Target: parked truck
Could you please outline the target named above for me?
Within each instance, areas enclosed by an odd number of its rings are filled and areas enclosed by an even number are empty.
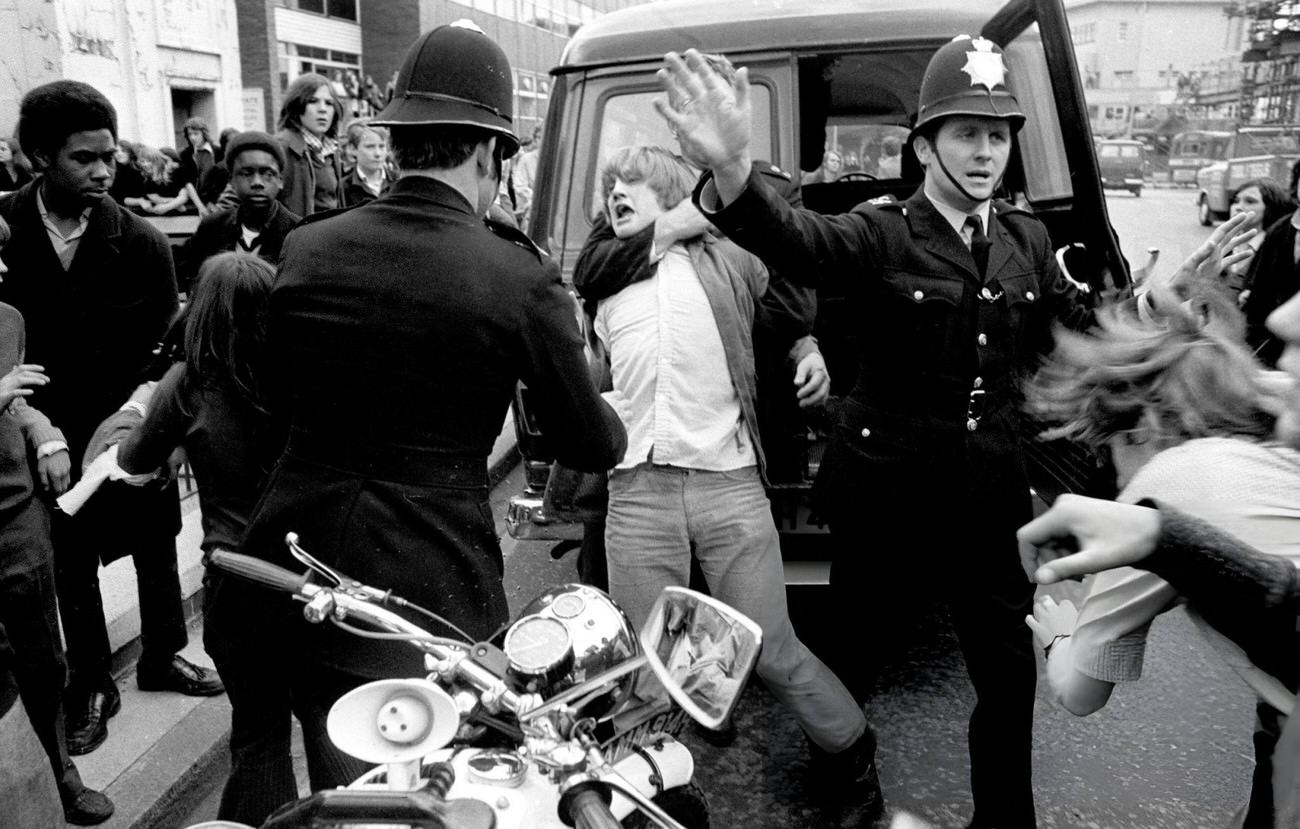
[[[1228,217],[1232,194],[1243,182],[1260,177],[1271,177],[1285,187],[1289,186],[1291,166],[1300,158],[1300,125],[1277,125],[1273,126],[1244,126],[1237,129],[1228,144],[1224,158],[1200,169],[1196,175],[1197,196],[1196,203],[1198,218],[1202,225],[1209,226]]]

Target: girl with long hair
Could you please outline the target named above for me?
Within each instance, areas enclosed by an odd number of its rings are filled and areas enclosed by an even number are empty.
[[[280,446],[265,406],[266,382],[263,360],[273,268],[254,254],[231,252],[211,257],[202,265],[182,316],[184,359],[171,366],[150,397],[144,418],[119,445],[119,466],[133,474],[144,474],[169,464],[180,446],[201,483],[203,551],[238,548],[256,500]],[[296,797],[290,746],[290,701],[282,672],[286,654],[273,640],[275,627],[262,624],[255,600],[238,613],[221,611],[223,593],[241,588],[211,568],[205,576],[204,644],[224,683],[232,705],[231,776],[223,793],[218,817],[258,825],[275,807]]]
[[[298,77],[289,85],[280,111],[277,138],[285,149],[287,160],[279,199],[291,212],[304,217],[316,212],[333,209],[341,205],[343,183],[342,152],[337,138],[342,107],[329,80],[322,75],[307,73]]]

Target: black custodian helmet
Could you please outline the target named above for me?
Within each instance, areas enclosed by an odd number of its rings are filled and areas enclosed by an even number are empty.
[[[460,20],[434,29],[420,37],[409,50],[399,72],[392,100],[371,123],[381,126],[424,125],[459,125],[480,127],[497,135],[506,159],[518,151],[519,141],[513,130],[513,73],[504,51],[470,20]]]
[[[1008,69],[1004,61],[1002,49],[990,40],[960,35],[936,51],[926,69],[920,90],[917,120],[909,137],[909,141],[927,126],[943,118],[956,115],[1001,118],[1009,121],[1013,132],[1017,132],[1024,125],[1025,117],[1015,97],[1005,85]]]

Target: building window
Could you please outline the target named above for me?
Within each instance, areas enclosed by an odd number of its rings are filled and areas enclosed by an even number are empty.
[[[357,0],[281,0],[280,5],[293,9],[353,21],[357,21]]]
[[[1126,42],[1128,39],[1128,21],[1120,21],[1118,24],[1118,31],[1117,40],[1120,42]]]
[[[551,88],[551,77],[523,70],[516,70],[515,101],[515,121],[514,126],[516,134],[520,136],[531,135],[533,127],[540,123],[545,116]]]

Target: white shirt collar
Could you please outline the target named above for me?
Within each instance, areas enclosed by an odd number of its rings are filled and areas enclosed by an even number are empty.
[[[965,239],[964,224],[969,215],[979,215],[987,234],[989,226],[989,217],[991,210],[991,200],[983,201],[974,211],[963,211],[943,202],[932,193],[930,187],[925,187],[925,194],[940,213],[961,237]]]
[[[80,215],[77,229],[65,237],[51,218],[43,199],[42,189],[39,185],[36,189],[36,203],[38,211],[46,228],[52,235],[52,241],[56,241],[53,236],[58,236],[57,242],[62,242],[64,246],[81,237],[85,232],[89,222],[89,218],[94,209],[93,205],[85,208]]]

